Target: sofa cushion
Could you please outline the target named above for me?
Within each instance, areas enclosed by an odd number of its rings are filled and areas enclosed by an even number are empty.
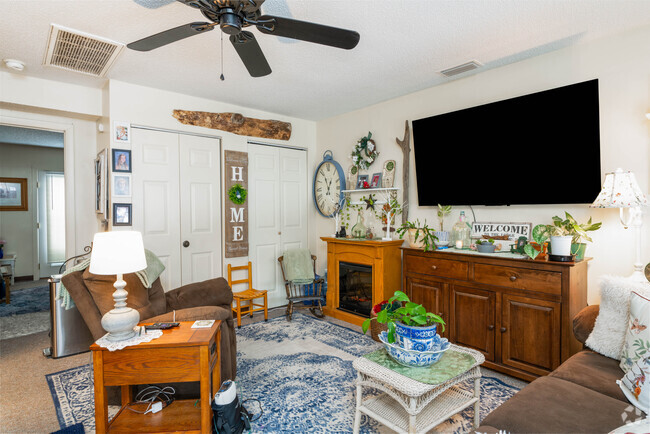
[[[161,302],[164,298],[164,294],[156,294],[163,290],[158,281],[158,285],[153,285],[151,289],[146,289],[135,273],[130,273],[123,276],[126,285],[125,289],[128,293],[127,300],[127,306],[137,310],[140,314],[140,318],[147,318],[165,313],[165,307]],[[114,302],[112,294],[115,290],[113,285],[116,279],[116,275],[98,275],[91,273],[86,269],[82,276],[85,284],[99,311],[102,316],[106,313],[114,308]],[[155,300],[153,305],[150,300],[150,292]]]
[[[630,402],[636,407],[647,414],[650,414],[650,355],[643,358],[639,359],[631,366],[626,374],[619,383],[621,389]],[[650,430],[650,419],[648,427]]]
[[[185,321],[208,320],[224,320],[229,318],[230,311],[226,311],[223,307],[215,306],[202,306],[190,308],[175,310],[175,321]],[[172,311],[152,317],[146,318],[141,318],[141,322],[172,322],[174,319],[174,312]]]
[[[620,367],[623,371],[627,372],[633,365],[638,360],[650,354],[650,297],[644,297],[634,291],[631,296],[629,317],[626,330],[625,341],[621,357]]]
[[[650,283],[637,282],[627,278],[612,276],[602,276],[601,281],[601,297],[599,314],[592,332],[586,341],[586,346],[605,356],[620,360],[625,338],[625,334],[628,322],[630,297],[633,290],[644,296],[650,296]]]
[[[573,319],[573,332],[576,339],[584,345],[589,336],[593,330],[597,318],[599,314],[599,305],[591,305],[582,309]]]
[[[523,389],[491,413],[482,421],[482,425],[488,426],[514,433],[538,433],[542,432],[563,433],[606,433],[621,425],[621,416],[630,404],[599,393],[574,383],[555,377],[540,377]]]
[[[608,396],[623,401],[627,401],[625,396],[616,382],[622,377],[623,372],[618,365],[618,361],[601,355],[590,350],[586,350],[578,353],[571,357],[548,376],[559,378],[577,384]]]

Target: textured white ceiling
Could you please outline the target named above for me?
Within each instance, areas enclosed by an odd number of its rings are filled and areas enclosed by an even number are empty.
[[[437,72],[474,59],[484,64],[480,69],[466,74],[472,74],[565,47],[650,24],[650,0],[322,0],[266,0],[262,8],[264,13],[356,30],[361,36],[359,46],[349,51],[309,43],[285,40],[253,30],[273,71],[270,76],[251,78],[224,34],[224,82],[220,81],[220,34],[218,30],[195,36],[149,52],[124,51],[108,74],[107,78],[193,95],[306,119],[319,120],[450,81]],[[186,23],[206,20],[199,12],[178,2],[155,8],[141,6],[158,6],[158,0],[112,0],[44,1],[26,0],[14,1],[0,0],[0,57],[23,60],[28,65],[22,74],[98,87],[106,80],[42,66],[50,22],[125,43]]]

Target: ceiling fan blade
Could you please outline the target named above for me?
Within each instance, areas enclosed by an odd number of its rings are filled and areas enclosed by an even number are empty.
[[[230,36],[230,40],[236,51],[243,62],[249,73],[253,77],[260,77],[270,74],[272,71],[260,47],[253,34],[247,31],[243,31],[238,34]]]
[[[295,39],[345,49],[352,49],[358,44],[360,37],[359,32],[308,22],[281,17],[265,15],[257,19],[257,28],[263,33]]]
[[[158,33],[131,43],[127,45],[128,48],[139,51],[149,51],[179,40],[214,29],[214,25],[204,22],[196,22],[187,24]]]

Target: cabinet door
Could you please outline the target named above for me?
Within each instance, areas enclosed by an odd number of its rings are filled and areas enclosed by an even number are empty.
[[[476,349],[484,354],[487,361],[495,361],[495,301],[496,297],[494,292],[461,286],[452,285],[450,302],[451,318],[450,325],[451,341],[459,345]]]
[[[406,277],[406,293],[413,302],[421,304],[430,312],[434,313],[442,317],[446,324],[445,331],[441,333],[442,329],[438,329],[438,333],[448,338],[449,330],[449,326],[450,322],[448,313],[446,292],[448,292],[446,284],[434,280]]]
[[[501,335],[502,363],[520,369],[540,375],[545,375],[559,366],[560,362],[560,303],[513,295],[503,294],[502,299],[502,320]]]

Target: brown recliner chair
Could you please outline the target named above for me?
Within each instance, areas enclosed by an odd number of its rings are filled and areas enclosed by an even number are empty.
[[[225,278],[217,278],[184,286],[165,293],[158,278],[149,289],[145,288],[136,274],[132,273],[123,276],[127,284],[126,289],[129,293],[127,300],[127,305],[139,311],[141,322],[171,322],[175,314],[175,321],[221,320],[221,381],[228,379],[234,380],[236,375],[236,338],[232,316],[231,305],[233,298],[232,291]],[[61,281],[71,296],[95,340],[106,334],[101,325],[102,315],[113,308],[112,287],[116,276],[101,276],[92,274],[87,270],[77,271],[64,276]]]

